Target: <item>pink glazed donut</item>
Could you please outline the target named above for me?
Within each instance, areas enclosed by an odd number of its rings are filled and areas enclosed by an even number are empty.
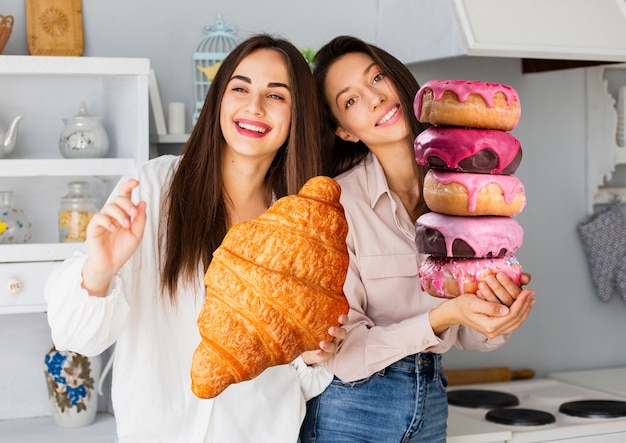
[[[522,268],[516,258],[512,254],[499,258],[455,258],[430,256],[419,266],[418,273],[419,282],[422,290],[435,297],[453,298],[465,293],[476,294],[479,282],[486,280],[487,276],[502,272],[509,276],[514,283],[519,286],[522,272]]]
[[[432,80],[425,83],[419,90],[414,100],[414,114],[420,122],[429,123],[437,125],[447,125],[476,128],[494,129],[509,131],[516,127],[520,119],[521,109],[519,97],[516,91],[510,86],[497,83],[465,80]]]

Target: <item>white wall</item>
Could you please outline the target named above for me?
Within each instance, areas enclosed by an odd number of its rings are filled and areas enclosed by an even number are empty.
[[[626,365],[626,354],[623,350],[626,339],[626,303],[617,296],[605,305],[594,295],[589,272],[576,231],[576,224],[586,219],[585,184],[585,77],[582,69],[522,75],[519,59],[499,59],[461,58],[413,65],[411,69],[421,83],[433,78],[462,78],[484,80],[510,84],[518,90],[522,103],[522,120],[513,133],[523,142],[524,158],[517,174],[526,185],[528,205],[518,219],[525,230],[525,243],[517,254],[525,270],[532,273],[537,302],[529,319],[504,348],[490,353],[451,351],[444,360],[448,367],[510,366],[516,368],[534,368],[540,376],[552,371]],[[337,34],[352,34],[375,42],[377,0],[317,0],[304,7],[304,2],[284,0],[258,1],[136,0],[83,0],[85,56],[116,56],[149,57],[159,77],[163,102],[186,101],[189,123],[193,96],[191,55],[198,40],[203,36],[202,27],[214,21],[218,13],[222,13],[225,21],[239,26],[241,36],[262,31],[282,35],[301,47],[317,48]],[[1,0],[0,13],[15,15],[15,30],[4,54],[28,54],[25,29],[24,4],[23,0]],[[9,349],[15,328],[40,329],[41,316],[27,316],[28,322],[8,322],[0,316],[0,347]],[[40,341],[35,344],[40,353],[48,344]],[[0,368],[0,378],[6,377],[7,364]]]

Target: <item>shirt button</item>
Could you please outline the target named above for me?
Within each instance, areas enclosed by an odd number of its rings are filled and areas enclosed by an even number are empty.
[[[427,338],[423,338],[422,340],[422,344],[424,345],[428,345],[429,343],[429,342]]]
[[[418,348],[417,347],[416,345],[411,345],[410,348],[410,350],[412,353],[416,353]]]

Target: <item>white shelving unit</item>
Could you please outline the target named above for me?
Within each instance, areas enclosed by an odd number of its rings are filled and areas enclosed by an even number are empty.
[[[148,88],[149,60],[134,58],[0,56],[0,121],[7,123],[17,116],[23,116],[17,130],[17,143],[11,155],[0,160],[0,190],[13,190],[15,195],[15,206],[23,209],[32,223],[32,241],[28,244],[0,245],[0,314],[45,311],[43,296],[44,277],[60,261],[83,248],[82,244],[58,244],[57,217],[60,197],[66,194],[68,181],[79,179],[90,181],[90,189],[102,204],[116,182],[137,165],[149,159],[148,111]],[[103,118],[103,125],[111,142],[107,158],[97,159],[64,159],[59,151],[58,141],[64,126],[63,119],[77,114],[81,101],[86,103],[90,113]],[[7,290],[7,281],[19,280],[22,289],[16,293]]]
[[[149,105],[148,80],[150,68],[148,59],[132,58],[58,57],[29,56],[0,56],[0,120],[5,126],[17,116],[23,116],[17,130],[17,143],[11,153],[0,160],[0,190],[14,191],[14,204],[25,212],[32,224],[32,240],[26,244],[0,244],[0,345],[5,351],[11,364],[5,368],[0,386],[0,441],[41,442],[79,441],[87,443],[111,442],[115,433],[115,419],[110,413],[99,414],[96,424],[83,428],[69,429],[58,427],[51,418],[43,372],[43,355],[50,345],[45,316],[46,307],[43,291],[48,275],[63,260],[86,247],[83,243],[58,243],[58,214],[61,196],[67,194],[69,182],[77,179],[89,181],[91,191],[101,206],[121,177],[149,159]],[[84,100],[91,115],[103,118],[102,124],[108,135],[110,146],[106,159],[64,159],[58,147],[60,135],[64,127],[63,118],[75,116]]]

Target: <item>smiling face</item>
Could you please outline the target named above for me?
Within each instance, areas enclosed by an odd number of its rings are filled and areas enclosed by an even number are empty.
[[[220,122],[222,132],[226,141],[226,153],[271,160],[286,140],[290,132],[292,100],[288,72],[284,57],[275,51],[268,49],[259,49],[244,58],[234,71],[229,81],[221,101]]]
[[[324,85],[324,93],[330,108],[338,123],[337,134],[345,140],[352,141],[360,140],[372,150],[379,146],[405,139],[409,136],[409,128],[405,119],[395,88],[386,78],[380,67],[367,55],[358,51],[341,56],[328,69]]]

